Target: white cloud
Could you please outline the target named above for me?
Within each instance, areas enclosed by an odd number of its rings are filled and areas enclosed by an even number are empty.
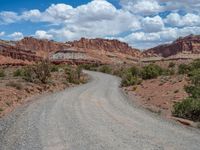
[[[80,6],[76,8],[68,7],[69,6],[64,7],[64,5],[59,6],[59,7],[63,7],[63,11],[65,11],[66,13],[62,13],[58,15],[59,13],[53,8],[57,8],[57,5],[52,5],[50,10],[49,8],[43,13],[47,14],[46,13],[48,9],[49,14],[51,14],[51,17],[45,17],[46,19],[49,18],[54,18],[54,20],[58,20],[59,21],[51,21],[52,23],[54,22],[58,22],[62,19],[62,23],[59,23],[60,27],[55,29],[53,28],[48,31],[46,31],[47,33],[53,35],[53,37],[61,41],[71,40],[78,39],[81,37],[95,38],[96,37],[105,37],[108,35],[114,35],[122,33],[128,31],[132,31],[137,30],[141,28],[140,26],[139,17],[132,14],[130,12],[119,9],[117,9],[110,3],[104,0],[96,0],[84,5]],[[66,19],[64,16],[61,17],[61,14],[62,15],[66,15]],[[68,13],[67,12],[70,8],[70,10]]]
[[[120,0],[120,2],[123,8],[131,11],[134,13],[138,13],[147,15],[156,13],[168,10],[176,12],[180,10],[183,10],[187,12],[194,13],[200,13],[200,0]]]
[[[153,17],[147,17],[142,20],[143,31],[144,30],[146,32],[156,32],[160,31],[164,28],[164,24],[162,18],[160,16],[157,16]]]
[[[0,36],[4,36],[5,34],[5,32],[0,32]]]
[[[7,36],[9,37],[13,40],[15,40],[15,41],[23,39],[24,36],[23,35],[21,32],[15,32]]]
[[[53,39],[53,36],[52,35],[47,33],[47,32],[42,30],[38,30],[37,32],[36,30],[35,36],[36,38],[43,39],[49,39],[47,40]]]
[[[183,16],[181,16],[177,13],[172,13],[170,14],[169,14],[165,20],[165,23],[167,23],[171,25],[172,26],[182,27],[187,26],[199,26],[200,24],[200,16],[193,14],[189,13]]]
[[[0,26],[2,24],[6,24],[13,23],[19,20],[19,15],[18,17],[17,13],[8,11],[2,11],[4,12],[0,12]]]
[[[170,0],[157,0],[158,2],[166,4],[165,5],[165,10],[171,10],[177,12],[179,10],[185,10],[186,12],[195,13],[200,13],[200,0],[172,0],[174,1]]]
[[[32,10],[23,12],[21,16],[19,17],[22,19],[26,20],[30,20],[34,22],[38,21],[38,18],[39,20],[42,16],[41,12],[39,10],[36,9]]]
[[[143,49],[156,46],[160,44],[169,43],[175,40],[181,36],[183,37],[188,35],[191,34],[200,34],[200,27],[187,27],[183,28],[166,28],[159,32],[152,33],[140,32],[133,33],[125,37],[124,40],[125,41],[132,45],[140,48]]]
[[[142,15],[146,15],[155,14],[163,10],[163,6],[159,5],[159,3],[155,0],[121,0],[121,4],[123,8],[123,9],[131,11],[133,13],[139,14]]]

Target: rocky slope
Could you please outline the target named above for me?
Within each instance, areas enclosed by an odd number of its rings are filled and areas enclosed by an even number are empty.
[[[175,40],[173,43],[169,44],[162,45],[146,50],[148,51],[143,52],[143,56],[158,56],[167,57],[181,53],[185,53],[185,52],[193,54],[200,54],[200,35],[191,35]]]
[[[35,51],[37,55],[43,57],[47,55],[49,53],[57,51],[69,47],[69,45],[66,45],[68,44],[52,41],[46,40],[42,40],[31,37],[25,37],[25,38],[21,40],[16,42],[16,47],[21,49]]]
[[[127,43],[116,40],[100,39],[101,38],[91,39],[82,38],[78,41],[68,42],[66,43],[70,45],[73,47],[84,49],[87,51],[94,50],[98,51],[102,51],[118,53],[127,54],[136,57],[140,56],[141,52],[137,49],[130,47]]]
[[[19,65],[24,64],[22,65],[28,64],[34,61],[38,61],[42,59],[41,57],[38,57],[34,51],[26,50],[16,47],[15,43],[13,42],[0,40],[0,65],[9,65],[7,64]]]
[[[104,63],[114,63],[119,62],[117,63],[129,62],[134,61],[134,59],[139,57],[141,53],[140,51],[131,47],[126,43],[116,40],[98,39],[100,38],[94,39],[88,39],[82,38],[78,41],[67,42],[65,43],[58,42],[46,40],[42,40],[31,37],[26,37],[20,41],[14,42],[3,41],[3,45],[5,48],[5,44],[8,48],[7,50],[8,52],[11,46],[13,50],[17,50],[30,51],[27,53],[34,54],[40,57],[44,58],[48,56],[48,54],[52,54],[57,51],[73,47],[75,49],[79,50],[83,50],[87,53],[88,57],[89,58],[101,61]],[[21,59],[22,58],[20,52],[17,58]]]

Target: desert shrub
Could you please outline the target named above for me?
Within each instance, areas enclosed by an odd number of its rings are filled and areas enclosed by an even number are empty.
[[[123,75],[121,83],[121,86],[126,86],[124,87],[128,86],[140,84],[142,80],[138,77],[136,76],[134,76],[130,73],[132,72],[127,72]]]
[[[43,61],[39,63],[38,64],[26,67],[24,71],[24,79],[29,82],[40,82],[44,84],[46,84],[51,75],[50,72],[50,66],[49,62],[45,61]]]
[[[197,59],[193,61],[190,65],[190,70],[200,69],[200,59]]]
[[[131,66],[133,67],[128,68],[126,71],[130,72],[132,75],[133,76],[138,76],[136,77],[140,76],[141,72],[139,68],[135,66]]]
[[[6,86],[8,86],[16,88],[17,90],[21,90],[23,86],[21,85],[23,84],[19,83],[16,82],[11,81],[7,83]]]
[[[190,85],[186,86],[185,89],[186,91],[189,95],[189,97],[181,102],[175,104],[173,114],[176,116],[184,118],[193,120],[194,121],[200,121],[200,60],[196,60],[188,66],[182,65],[185,67],[182,67],[182,72],[180,73],[187,73],[190,80]]]
[[[200,87],[196,87],[193,85],[189,85],[191,86],[187,86],[186,85],[185,90],[189,95],[190,97],[195,98],[200,98]]]
[[[121,68],[117,68],[112,71],[112,74],[119,77],[122,77],[124,73],[124,69],[120,67]]]
[[[77,69],[72,69],[72,68],[68,66],[65,70],[65,72],[67,76],[67,82],[70,83],[78,84],[82,81],[80,80],[81,78],[82,68],[80,67],[75,68]]]
[[[49,62],[45,61],[42,61],[42,62],[36,65],[35,68],[36,77],[38,78],[40,82],[45,83],[43,84],[47,83],[48,80],[51,75],[50,72],[50,66]]]
[[[24,79],[29,82],[35,82],[36,80],[36,74],[35,74],[33,66],[26,66],[28,67],[24,68],[24,74],[23,79]]]
[[[97,71],[98,64],[83,64],[79,66],[84,69],[93,71]]]
[[[178,67],[178,73],[181,74],[187,74],[189,72],[190,68],[190,66],[185,64],[180,64]]]
[[[200,100],[197,100],[192,98],[188,98],[186,99],[181,102],[176,103],[174,106],[173,115],[175,115],[175,116],[187,119],[190,119],[194,121],[200,121]]]
[[[104,73],[111,74],[112,72],[111,66],[110,68],[108,65],[104,65],[100,67],[99,70],[99,71]]]
[[[162,73],[160,75],[168,76],[173,75],[175,74],[175,70],[172,68],[168,69],[162,69]]]
[[[174,68],[175,67],[175,63],[174,62],[170,62],[168,66],[168,68]]]
[[[24,76],[24,70],[22,69],[18,69],[14,71],[13,74],[14,77]]]
[[[192,71],[188,73],[188,75],[191,81],[191,83],[195,85],[196,86],[200,86],[200,68],[198,69],[192,70]]]
[[[59,70],[59,66],[55,65],[51,65],[50,70],[52,72],[58,72]]]
[[[190,97],[198,99],[199,97],[200,99],[200,69],[196,69],[198,70],[194,70],[188,73],[188,76],[190,80],[190,85],[185,87],[186,92],[188,93]]]
[[[142,78],[146,80],[147,79],[151,79],[156,78],[161,75],[162,75],[163,71],[163,69],[157,65],[155,64],[150,64],[147,66],[143,67],[142,72],[141,71]]]
[[[77,78],[80,79],[81,78],[82,68],[83,67],[78,66],[76,69]]]
[[[6,76],[4,70],[2,69],[0,69],[0,77],[5,77]]]

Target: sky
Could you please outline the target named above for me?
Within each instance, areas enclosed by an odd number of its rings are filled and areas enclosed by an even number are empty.
[[[46,39],[64,42],[74,40],[78,40],[82,37],[91,38],[98,38],[117,39],[127,43],[135,48],[144,49],[150,48],[162,44],[169,43],[180,37],[186,36],[192,34],[200,34],[200,0],[123,0],[1,0],[0,11],[0,39],[9,40],[19,40],[27,36],[30,36],[41,39]]]

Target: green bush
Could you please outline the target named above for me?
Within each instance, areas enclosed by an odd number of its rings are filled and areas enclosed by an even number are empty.
[[[162,75],[163,71],[163,69],[157,65],[155,64],[150,64],[147,66],[143,67],[141,74],[142,74],[142,78],[146,80],[147,79],[151,79],[156,78],[161,75]]]
[[[24,79],[29,82],[40,82],[44,84],[46,84],[51,75],[50,72],[50,66],[49,62],[45,61],[43,61],[35,65],[26,67],[24,70]]]
[[[51,65],[50,70],[52,72],[58,72],[59,70],[59,66],[55,65]]]
[[[121,86],[126,86],[124,87],[128,86],[140,84],[142,80],[138,77],[136,76],[134,76],[130,73],[132,72],[127,72],[123,75],[121,83]]]
[[[192,84],[196,86],[200,86],[200,68],[193,70],[188,73],[188,75],[190,79]]]
[[[191,83],[190,85],[185,87],[186,92],[188,93],[190,97],[198,99],[199,97],[200,99],[200,69],[195,69],[197,70],[194,70],[188,73],[188,77],[189,77]]]
[[[83,64],[79,66],[84,69],[93,71],[97,71],[98,64]]]
[[[192,121],[200,121],[200,60],[196,60],[189,65],[185,65],[183,64],[179,66],[179,73],[183,74],[187,73],[188,76],[190,80],[190,85],[186,86],[185,89],[186,91],[189,95],[189,97],[181,102],[175,104],[173,114],[178,117],[194,120]]]
[[[180,64],[178,67],[178,73],[181,74],[187,74],[189,72],[190,68],[190,66],[185,64]]]
[[[24,70],[22,69],[17,69],[17,70],[13,72],[13,76],[15,77],[24,76]]]
[[[105,65],[103,67],[102,65],[99,69],[100,72],[110,74],[112,73],[112,70],[109,66]]]
[[[122,78],[122,77],[124,73],[124,69],[120,67],[121,68],[114,69],[112,73],[114,75]]]
[[[186,86],[185,89],[186,92],[188,93],[190,97],[195,98],[200,98],[200,87],[197,87],[193,85],[189,85],[191,86]]]
[[[190,70],[200,69],[200,59],[197,59],[193,61],[190,65]]]
[[[127,69],[128,72],[131,72],[132,76],[137,76],[137,77],[141,75],[141,72],[139,68],[135,66],[133,66]]]
[[[186,119],[190,119],[194,121],[200,121],[200,100],[195,99],[191,98],[188,98],[186,99],[181,102],[176,103],[174,106],[173,115],[177,117],[185,118]]]
[[[26,66],[28,67],[24,68],[24,72],[23,79],[24,79],[29,82],[36,82],[36,74],[35,74],[33,66]]]
[[[67,68],[66,66],[65,72],[67,76],[67,82],[70,83],[78,84],[81,83],[81,79],[82,69],[81,67],[77,67],[76,69],[72,69],[72,68],[68,66]]]
[[[2,69],[0,69],[0,77],[5,77],[6,76],[4,70]]]

